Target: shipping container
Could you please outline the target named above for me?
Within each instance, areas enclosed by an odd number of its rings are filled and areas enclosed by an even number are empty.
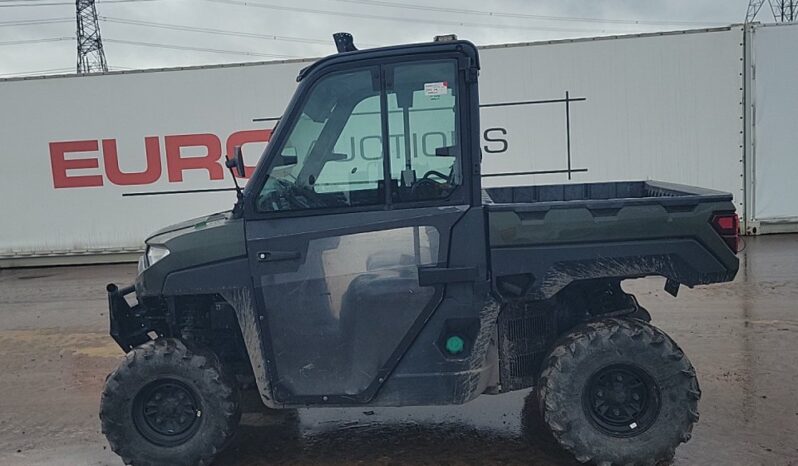
[[[746,96],[748,100],[749,139],[747,145],[747,199],[749,215],[747,229],[750,234],[789,232],[798,231],[798,190],[795,185],[798,174],[798,87],[795,82],[798,75],[798,23],[782,23],[766,25],[756,24],[751,26],[746,36],[748,40]]]
[[[172,222],[230,208],[235,200],[230,174],[223,168],[223,156],[242,144],[247,164],[254,166],[294,89],[297,72],[313,60],[298,60],[187,68],[0,80],[0,144],[4,165],[0,173],[0,266],[107,260],[119,260],[139,251],[147,234]],[[744,215],[744,26],[736,25],[725,28],[481,47],[480,99],[484,186],[655,179],[732,192],[739,212]],[[444,134],[413,134],[415,151],[424,151]],[[362,156],[367,139],[351,142],[351,156]]]

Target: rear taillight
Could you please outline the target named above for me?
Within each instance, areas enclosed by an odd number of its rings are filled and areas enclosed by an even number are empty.
[[[727,213],[725,214],[716,214],[712,219],[712,225],[718,233],[732,250],[733,252],[737,253],[739,249],[739,216],[735,213]]]

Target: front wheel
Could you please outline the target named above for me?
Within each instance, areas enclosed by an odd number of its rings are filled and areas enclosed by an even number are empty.
[[[585,324],[562,338],[544,362],[539,382],[538,400],[543,422],[560,445],[575,456],[578,461],[605,465],[654,465],[672,458],[676,447],[690,438],[693,425],[698,419],[697,407],[700,391],[693,366],[676,343],[660,330],[640,320],[607,318]]]
[[[113,451],[121,457],[126,464],[138,466],[173,465],[207,465],[226,444],[236,430],[240,418],[239,393],[235,380],[223,371],[218,357],[211,351],[186,346],[181,340],[167,338],[148,342],[131,350],[117,369],[108,376],[101,400],[100,417],[103,431]]]

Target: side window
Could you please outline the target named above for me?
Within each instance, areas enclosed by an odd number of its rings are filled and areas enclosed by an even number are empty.
[[[267,179],[258,197],[257,209],[265,212],[372,205],[384,202],[382,149],[378,68],[349,72],[333,73],[319,80],[310,91],[282,149],[269,168]]]
[[[396,65],[388,68],[389,80],[387,90],[390,163],[394,202],[418,201],[447,198],[462,182],[460,151],[458,144],[457,68],[455,60],[446,60]]]

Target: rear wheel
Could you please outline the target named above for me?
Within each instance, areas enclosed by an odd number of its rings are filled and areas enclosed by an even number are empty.
[[[188,346],[180,340],[168,338],[148,342],[131,350],[116,370],[109,375],[102,395],[100,415],[103,430],[113,451],[122,457],[126,464],[139,466],[160,465],[207,465],[232,437],[240,419],[239,396],[236,381],[223,371],[218,357],[211,351]]]
[[[608,318],[583,325],[562,338],[545,361],[539,381],[538,399],[542,420],[558,443],[580,461],[606,465],[653,465],[671,459],[676,447],[690,438],[693,425],[698,419],[697,407],[700,391],[693,367],[679,347],[662,331],[638,319],[622,319]]]

